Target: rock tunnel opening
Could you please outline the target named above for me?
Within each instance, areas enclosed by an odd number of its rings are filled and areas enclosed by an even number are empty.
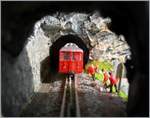
[[[127,72],[130,83],[130,90],[129,101],[127,107],[128,116],[148,116],[149,111],[148,105],[149,99],[148,95],[149,91],[148,88],[149,84],[148,73],[148,49],[148,25],[146,25],[148,22],[148,6],[149,8],[148,2],[145,2],[141,4],[140,2],[134,3],[134,5],[130,5],[128,4],[133,4],[133,2],[127,3],[129,2],[121,3],[113,3],[110,8],[109,2],[107,3],[96,2],[91,4],[94,10],[96,6],[99,10],[100,8],[103,10],[101,10],[103,14],[112,17],[113,21],[112,27],[113,26],[115,32],[119,32],[123,34],[127,37],[127,41],[131,47],[132,51],[135,55],[132,59],[132,62],[130,61],[127,62],[126,65],[128,73]],[[11,55],[16,54],[16,53],[21,51],[19,47],[23,45],[18,45],[18,41],[19,39],[21,44],[22,44],[24,38],[21,38],[24,36],[25,28],[29,29],[32,27],[32,23],[38,16],[38,18],[42,17],[39,15],[44,15],[49,13],[49,10],[55,11],[55,9],[60,9],[61,6],[64,11],[65,7],[66,9],[72,9],[73,12],[76,9],[85,9],[86,6],[87,10],[88,10],[92,7],[89,7],[89,3],[82,3],[85,5],[83,6],[82,7],[81,2],[79,4],[69,5],[70,7],[68,8],[68,6],[65,2],[64,5],[56,3],[50,3],[50,5],[55,6],[53,9],[49,9],[50,7],[48,3],[46,7],[44,5],[38,4],[39,6],[34,5],[36,6],[33,7],[33,3],[31,6],[26,4],[27,7],[24,7],[19,10],[16,9],[22,5],[17,5],[18,3],[12,7],[4,5],[2,6],[3,8],[3,15],[2,15],[4,19],[2,20],[5,27],[2,27],[2,42],[2,50],[8,50],[8,51]],[[10,44],[5,42],[5,46],[4,43],[5,39],[9,39],[9,37],[3,38],[9,34],[11,38],[10,39],[12,43]],[[22,20],[18,20],[14,19],[18,16],[21,16],[22,19],[26,19],[26,23],[22,23]],[[14,110],[10,106],[11,106],[8,101],[5,106],[9,108],[10,107],[10,111]],[[8,86],[8,83],[4,77],[2,78],[6,81],[1,83],[5,86]],[[18,89],[20,91],[16,91],[21,98],[24,98],[19,94],[22,93],[28,93],[24,91],[22,92]],[[12,33],[12,27],[15,22],[15,29]],[[12,19],[9,23],[9,17],[7,16],[13,16]],[[132,68],[132,64],[136,64],[135,68]],[[18,109],[18,105],[17,103],[14,107]],[[14,97],[11,97],[7,100],[10,101]],[[128,19],[133,22],[130,25]],[[4,92],[4,96],[6,96],[8,92]],[[21,15],[22,13],[28,14],[30,15]],[[122,17],[122,15],[125,15],[126,13],[127,17]],[[3,68],[6,63],[2,63]],[[23,30],[20,30],[20,27],[23,27]],[[16,48],[11,49],[13,45]],[[6,91],[5,88],[2,88],[3,91]],[[31,8],[33,8],[33,12],[31,12]],[[17,82],[14,79],[14,84]],[[11,84],[10,89],[13,84],[13,83],[12,83]],[[61,5],[59,7],[55,7],[59,5]],[[39,14],[38,10],[40,10],[40,14]],[[144,23],[143,20],[147,20]],[[2,73],[6,75],[8,74],[6,73]],[[15,114],[16,116],[16,112],[12,112]],[[8,116],[7,112],[5,116]],[[6,10],[4,11],[4,6]],[[13,89],[11,91],[13,94]],[[43,11],[40,9],[44,9]],[[8,15],[4,15],[4,13],[6,14]],[[21,82],[25,82],[27,81],[23,81]],[[29,25],[26,24],[28,23]],[[20,35],[17,34],[22,34]],[[5,40],[8,41],[10,40]],[[143,56],[140,55],[145,55]],[[13,67],[8,67],[11,68]],[[134,99],[137,98],[136,100]]]
[[[82,39],[75,35],[65,35],[67,36],[63,36],[61,37],[52,44],[52,47],[51,45],[49,52],[50,50],[50,65],[51,71],[56,72],[58,72],[58,68],[59,56],[59,52],[60,48],[62,48],[65,44],[70,43],[75,43],[80,48],[83,50],[84,54],[83,61],[84,59],[84,65],[88,62],[89,56],[89,50],[85,44],[82,40]]]

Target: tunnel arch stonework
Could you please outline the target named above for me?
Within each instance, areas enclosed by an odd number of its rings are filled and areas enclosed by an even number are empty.
[[[44,17],[40,20],[35,23],[33,35],[29,37],[27,42],[26,47],[31,65],[33,74],[34,86],[34,90],[37,91],[41,82],[40,79],[40,62],[46,58],[49,54],[50,47],[62,37],[67,36],[72,36],[79,37],[81,41],[86,47],[88,51],[87,52],[89,53],[87,58],[91,60],[96,59],[106,59],[110,60],[113,58],[115,58],[124,62],[129,58],[131,54],[130,49],[126,41],[125,40],[124,36],[120,35],[119,36],[117,35],[113,32],[109,30],[108,25],[109,23],[110,25],[111,19],[109,18],[102,18],[97,11],[91,15],[82,13],[75,13],[73,12],[68,14],[62,13],[57,13],[51,16],[46,16]],[[117,46],[120,42],[121,43],[123,47],[123,49]],[[110,50],[112,56],[108,56],[110,55],[107,50]],[[112,50],[113,47],[117,47],[116,49]],[[118,53],[123,53],[119,55],[118,54]]]

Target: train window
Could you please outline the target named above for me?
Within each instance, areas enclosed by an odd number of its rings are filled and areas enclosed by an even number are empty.
[[[73,60],[78,61],[82,60],[81,59],[81,57],[80,53],[73,53]]]
[[[65,52],[64,55],[64,60],[70,60],[70,53],[69,52]]]

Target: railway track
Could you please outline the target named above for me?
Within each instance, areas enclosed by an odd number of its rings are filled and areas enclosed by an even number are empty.
[[[78,98],[77,92],[76,87],[77,89],[76,79],[71,79],[71,77],[67,78],[66,79],[64,89],[63,97],[61,106],[60,117],[73,117],[77,116],[75,117],[80,117],[80,112]]]

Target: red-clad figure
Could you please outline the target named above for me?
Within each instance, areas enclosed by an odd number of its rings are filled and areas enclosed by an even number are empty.
[[[117,85],[117,80],[112,73],[113,72],[109,72],[110,76],[109,78],[110,82],[110,92],[112,92],[112,87],[114,86],[116,90],[117,93],[117,88],[116,83]]]
[[[104,87],[106,90],[108,88],[110,83],[109,76],[108,72],[107,71],[103,71],[103,69],[102,69],[104,77],[103,81]]]

